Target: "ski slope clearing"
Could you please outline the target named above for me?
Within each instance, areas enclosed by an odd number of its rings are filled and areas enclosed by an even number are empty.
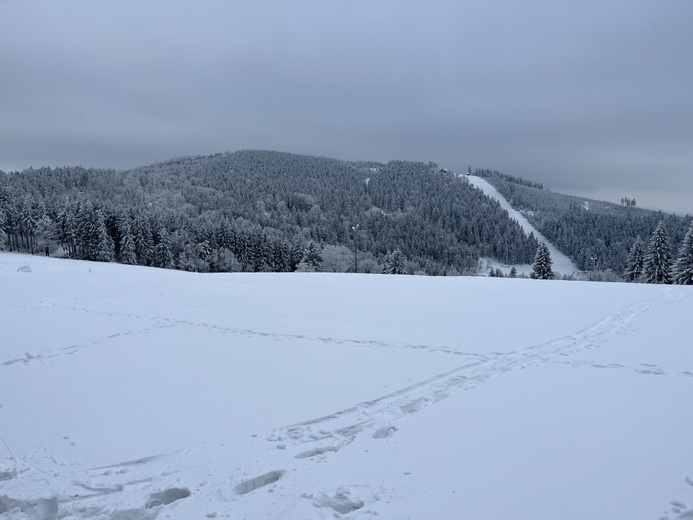
[[[535,520],[576,519],[681,519],[693,516],[693,356],[689,323],[693,308],[691,287],[460,277],[453,278],[309,273],[263,274],[200,274],[0,253],[0,520],[133,520],[213,518],[284,519],[389,519],[530,518]]]
[[[560,275],[571,275],[579,273],[578,267],[566,255],[562,253],[549,241],[531,225],[527,219],[521,213],[514,209],[504,197],[490,184],[483,178],[476,176],[463,176],[474,186],[480,189],[489,197],[499,202],[502,208],[509,212],[510,218],[516,220],[526,234],[533,233],[538,240],[547,244],[553,264],[553,271]]]

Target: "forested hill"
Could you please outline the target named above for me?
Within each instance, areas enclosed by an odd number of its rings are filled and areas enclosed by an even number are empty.
[[[32,169],[0,175],[0,239],[6,249],[68,255],[72,257],[200,271],[288,271],[304,268],[343,271],[353,270],[354,244],[358,252],[358,271],[378,272],[396,256],[406,271],[439,274],[475,272],[480,257],[492,257],[506,263],[530,263],[538,246],[533,236],[527,236],[497,203],[455,174],[440,170],[432,163],[393,161],[387,163],[353,162],[267,151],[242,151],[209,156],[187,157],[125,171],[73,167]]]
[[[662,212],[636,208],[635,201],[625,198],[621,205],[552,192],[542,189],[541,185],[488,170],[475,170],[475,174],[483,177],[497,189],[514,208],[522,212],[535,228],[563,252],[574,260],[580,269],[587,271],[610,269],[620,275],[626,267],[628,252],[639,235],[646,244],[660,221],[664,222],[670,238],[671,251],[676,254],[691,222],[690,216],[682,217]]]

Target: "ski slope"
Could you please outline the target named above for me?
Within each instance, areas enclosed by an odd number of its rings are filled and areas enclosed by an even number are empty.
[[[530,518],[536,520],[630,519],[681,519],[693,516],[693,359],[688,322],[693,309],[692,287],[612,284],[475,277],[431,277],[305,273],[265,274],[200,274],[0,253],[0,520],[131,520],[215,518],[282,519],[391,519]]]
[[[484,179],[479,176],[464,176],[472,185],[482,190],[487,196],[498,201],[503,209],[507,211],[512,219],[516,220],[528,236],[532,232],[539,242],[544,242],[548,246],[553,264],[553,271],[559,275],[571,275],[579,273],[578,267],[564,254],[559,251],[555,246],[533,227],[527,219],[521,213],[514,209],[504,197],[490,184]]]

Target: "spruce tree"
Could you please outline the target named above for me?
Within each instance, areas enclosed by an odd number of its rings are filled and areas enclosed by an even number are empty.
[[[693,285],[693,222],[692,222],[686,234],[683,242],[679,250],[677,259],[673,269],[673,280],[675,284],[689,285]]]
[[[271,271],[276,272],[284,272],[288,271],[288,262],[289,250],[287,246],[279,242],[277,242],[268,247],[268,265]]]
[[[383,271],[384,274],[404,274],[404,264],[402,256],[402,252],[398,249],[396,249],[387,256],[385,264]]]
[[[7,221],[5,212],[1,206],[0,208],[0,250],[4,250],[6,244],[6,240],[7,236],[3,228],[6,226]]]
[[[671,283],[671,276],[670,272],[672,255],[671,254],[668,235],[664,222],[660,221],[657,227],[653,233],[650,240],[644,264],[644,275],[646,283],[653,283],[658,284],[662,283],[667,284]]]
[[[154,246],[151,230],[147,221],[143,215],[133,217],[132,221],[133,223],[131,231],[134,238],[135,250],[138,262],[138,264],[147,266],[151,265]]]
[[[640,236],[638,236],[632,246],[628,255],[627,264],[623,274],[624,278],[629,282],[634,282],[639,281],[643,273],[645,257],[644,245]]]
[[[311,240],[308,245],[305,252],[304,256],[304,260],[313,270],[317,272],[322,271],[322,266],[323,258],[321,254],[319,249],[314,242]]]
[[[251,235],[249,243],[249,251],[250,265],[252,272],[260,272],[266,264],[266,260],[268,247],[264,235],[260,232],[256,232]]]
[[[128,221],[124,220],[121,224],[120,228],[121,238],[119,256],[120,262],[126,264],[133,265],[137,264],[137,258],[134,239]]]
[[[291,245],[289,253],[288,264],[288,268],[290,272],[296,271],[304,256],[304,252],[303,247],[300,243],[296,242]]]
[[[80,250],[77,255],[86,259],[93,260],[95,256],[95,252],[99,238],[99,218],[90,201],[88,200],[78,205],[75,220],[75,226],[77,241]]]
[[[554,274],[552,270],[552,261],[550,257],[550,253],[547,245],[543,241],[537,249],[534,260],[532,278],[539,279],[554,279]]]
[[[106,262],[112,262],[114,259],[114,243],[107,229],[102,217],[97,211],[98,218],[97,227],[97,239],[94,247],[92,259],[97,261]]]
[[[170,237],[166,229],[162,228],[159,231],[159,241],[154,248],[153,257],[153,266],[167,269],[171,269],[175,267],[173,256],[171,250],[171,246]]]

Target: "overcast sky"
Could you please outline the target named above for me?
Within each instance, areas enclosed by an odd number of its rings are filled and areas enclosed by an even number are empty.
[[[693,214],[693,0],[589,0],[567,3],[550,0],[420,1],[396,0],[189,0],[0,0],[0,170],[11,171],[28,167],[77,165],[123,169],[176,157],[256,148],[358,160],[431,160],[453,169],[490,168],[542,182],[548,189],[616,201],[625,195],[646,206]]]

